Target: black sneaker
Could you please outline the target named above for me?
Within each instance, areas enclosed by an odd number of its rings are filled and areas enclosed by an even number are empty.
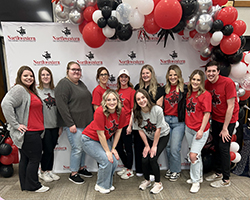
[[[78,174],[84,176],[84,177],[88,177],[88,178],[93,176],[94,175],[90,172],[86,170],[88,169],[83,168],[83,169],[78,171]]]
[[[169,180],[172,181],[177,181],[180,176],[180,173],[173,172],[170,177]]]
[[[83,184],[85,181],[78,175],[80,174],[76,174],[72,176],[71,173],[68,179],[74,183],[77,184]]]

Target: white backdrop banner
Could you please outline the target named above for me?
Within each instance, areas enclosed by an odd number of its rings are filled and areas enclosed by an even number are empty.
[[[200,60],[200,56],[198,52],[193,49],[185,36],[174,34],[175,41],[169,35],[166,47],[164,49],[162,40],[157,46],[158,37],[155,35],[149,35],[151,40],[147,40],[141,35],[139,35],[139,31],[134,31],[132,37],[126,42],[115,40],[107,40],[103,46],[97,49],[93,49],[86,45],[76,25],[61,23],[37,23],[15,22],[2,22],[2,25],[7,59],[6,63],[8,72],[10,86],[14,86],[16,74],[19,68],[24,65],[30,66],[34,71],[38,80],[37,76],[39,68],[45,66],[49,67],[53,73],[55,84],[66,75],[66,66],[69,61],[75,61],[79,63],[83,71],[82,76],[82,80],[91,92],[97,85],[95,78],[97,69],[102,66],[106,66],[111,75],[108,85],[112,88],[116,88],[116,81],[119,70],[125,68],[129,70],[131,77],[131,81],[135,86],[139,81],[139,75],[141,67],[145,64],[149,64],[153,66],[155,70],[158,82],[163,86],[166,82],[165,78],[168,67],[173,64],[177,64],[182,70],[184,80],[187,82],[189,76],[193,70],[205,65],[205,62]],[[69,161],[70,147],[65,132],[59,139],[58,144],[55,149],[55,161],[54,170],[57,172],[69,172]],[[187,146],[185,138],[182,145],[182,168],[189,167],[186,160],[187,154]],[[96,163],[91,157],[86,157],[86,166],[91,171],[96,171],[97,167]],[[162,169],[166,169],[166,157],[164,152],[159,159],[159,163]]]

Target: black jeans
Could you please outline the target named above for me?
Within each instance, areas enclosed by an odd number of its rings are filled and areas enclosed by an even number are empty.
[[[223,180],[229,180],[230,174],[230,147],[231,141],[227,142],[224,143],[219,135],[223,127],[223,123],[218,122],[214,120],[212,120],[212,130],[213,142],[215,149],[215,169],[216,173],[222,173],[223,175]],[[232,136],[234,128],[235,128],[235,123],[230,123],[228,127],[228,131],[230,135],[231,136]]]
[[[24,141],[21,149],[19,149],[21,156],[19,164],[19,177],[20,181],[21,189],[22,190],[34,191],[40,188],[41,188],[41,184],[38,179],[38,172],[39,164],[41,160],[42,152],[42,140],[40,134],[44,131],[27,131],[26,133],[25,131]]]
[[[151,173],[151,170],[149,169],[152,169],[152,172],[155,177],[155,182],[160,182],[160,169],[157,161],[159,157],[162,152],[166,147],[169,139],[169,135],[161,137],[160,137],[157,145],[157,149],[156,156],[155,155],[152,159],[150,156],[150,154],[149,154],[145,157],[146,158],[142,157],[142,168],[144,176],[145,179],[148,180]],[[153,143],[153,141],[148,138],[147,138],[149,146],[152,147]]]
[[[133,156],[132,139],[132,133],[128,135],[127,135],[126,131],[128,126],[125,126],[122,130],[120,138],[118,143],[116,147],[116,149],[124,165],[127,169],[132,169],[133,161]]]
[[[144,147],[145,146],[143,141],[140,136],[138,130],[133,130],[132,135],[133,133],[134,139],[134,145],[135,161],[135,165],[136,173],[143,173],[142,168],[142,154]]]
[[[57,143],[58,137],[59,136],[58,134],[59,128],[53,128],[49,129],[45,129],[45,134],[42,140],[43,150],[43,152],[41,162],[41,167],[42,171],[50,171],[53,169],[54,155],[54,149]]]

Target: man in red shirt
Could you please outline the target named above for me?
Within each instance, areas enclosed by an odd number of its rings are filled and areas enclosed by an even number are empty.
[[[212,113],[212,130],[213,142],[215,146],[216,153],[215,154],[215,171],[216,173],[206,178],[207,181],[214,181],[210,185],[217,188],[220,187],[226,187],[232,185],[229,179],[230,175],[230,149],[231,137],[235,128],[235,124],[238,119],[239,106],[237,100],[237,95],[235,85],[233,81],[230,78],[219,75],[220,71],[218,67],[218,63],[215,61],[209,61],[205,67],[205,73],[207,77],[205,84],[205,89],[211,93],[212,97],[212,106],[213,104]]]

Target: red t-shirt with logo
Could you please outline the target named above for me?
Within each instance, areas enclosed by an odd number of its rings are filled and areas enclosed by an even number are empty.
[[[101,106],[97,108],[94,114],[94,120],[86,127],[82,133],[94,140],[97,141],[99,141],[99,136],[98,138],[97,130],[104,131],[104,133],[106,137],[107,140],[119,129],[123,128],[126,124],[126,118],[124,109],[123,108],[119,118],[118,120],[118,116],[116,112],[111,114],[110,114],[108,118],[104,115],[102,106]]]
[[[225,119],[226,111],[228,106],[227,105],[227,100],[235,97],[235,101],[233,114],[230,123],[235,123],[238,119],[239,106],[237,100],[237,95],[234,82],[229,78],[228,77],[220,76],[219,74],[219,78],[214,84],[206,80],[205,82],[205,86],[206,90],[210,92],[212,96],[212,103],[213,107],[212,112],[212,119],[221,123],[224,123]]]
[[[99,84],[93,91],[92,94],[92,105],[95,105],[99,106],[101,105],[102,97],[103,93],[108,89],[110,88],[108,86],[107,89],[102,88]]]
[[[174,86],[171,85],[171,88],[169,93],[165,95],[164,100],[164,113],[165,117],[167,115],[175,116],[178,117],[178,106],[179,92],[176,92],[176,85]]]
[[[44,126],[43,109],[43,105],[40,99],[34,94],[30,92],[30,97],[31,99],[29,111],[28,123],[27,127],[29,132],[30,131],[40,131],[44,130]]]
[[[130,120],[131,114],[132,109],[134,105],[134,98],[135,90],[130,87],[129,87],[125,89],[121,89],[118,91],[120,100],[121,100],[125,113],[126,117],[126,125],[128,125]]]
[[[192,92],[192,93],[189,98],[187,95],[186,107],[186,111],[185,122],[188,127],[193,130],[198,131],[200,128],[201,127],[204,114],[204,112],[211,112],[212,110],[212,99],[211,94],[207,91],[204,92],[204,93],[197,97],[197,93],[199,92]],[[210,126],[210,123],[208,122],[204,130],[204,132],[208,130]]]

